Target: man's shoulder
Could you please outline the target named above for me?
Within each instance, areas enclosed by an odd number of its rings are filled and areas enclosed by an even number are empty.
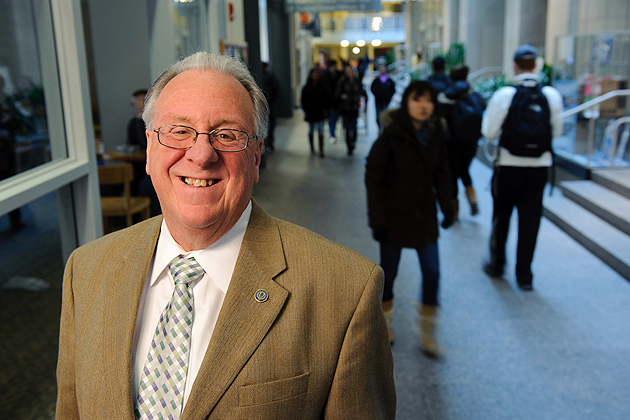
[[[107,255],[126,254],[133,248],[146,245],[154,235],[156,240],[159,233],[159,227],[162,220],[162,216],[157,216],[121,230],[113,232],[79,247],[73,252],[78,256],[88,256]]]
[[[547,97],[549,101],[560,101],[560,104],[562,104],[562,95],[555,87],[551,86],[543,86],[542,89],[543,94]]]
[[[518,89],[514,86],[509,85],[511,86],[503,86],[496,90],[493,94],[491,98],[500,99],[498,98],[510,97],[514,95]]]
[[[343,260],[349,260],[358,263],[366,263],[370,265],[374,265],[374,263],[366,257],[355,251],[341,244],[334,242],[311,230],[302,226],[280,219],[276,219],[282,239],[285,246],[285,252],[289,254],[294,253],[314,258],[324,255],[334,259]]]

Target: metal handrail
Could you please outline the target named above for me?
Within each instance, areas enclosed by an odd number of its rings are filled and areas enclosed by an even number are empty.
[[[609,156],[610,166],[614,166],[615,159],[622,160],[624,151],[628,144],[628,140],[630,136],[630,117],[622,117],[612,121],[611,121],[605,131],[606,135],[610,137],[611,141],[610,145]],[[617,152],[617,156],[614,155],[617,149],[618,137],[618,128],[623,124],[627,124],[625,129],[622,134],[621,143]]]
[[[472,80],[477,78],[487,73],[491,73],[502,72],[503,68],[504,67],[495,66],[493,67],[485,67],[480,69],[473,72],[468,75],[468,80]]]
[[[564,111],[561,115],[563,119],[576,114],[601,103],[609,99],[619,96],[630,96],[630,89],[623,89],[609,92],[605,94],[592,99],[582,104]]]
[[[630,96],[630,89],[622,89],[618,90],[612,91],[592,99],[582,104],[564,111],[562,112],[561,116],[563,120],[600,104],[612,98],[620,96]],[[587,137],[587,161],[589,168],[591,165],[591,160],[594,153],[595,143],[595,121],[599,116],[599,112],[594,112],[583,116],[589,119]],[[616,150],[617,146],[617,135],[611,137],[611,150]],[[610,160],[610,165],[614,167],[614,153]]]

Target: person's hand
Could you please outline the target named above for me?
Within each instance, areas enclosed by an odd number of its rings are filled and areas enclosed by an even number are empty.
[[[451,226],[452,226],[455,220],[454,219],[454,215],[452,214],[445,214],[441,226],[443,227],[441,228],[447,229]]]
[[[388,239],[389,233],[387,227],[383,226],[377,226],[372,228],[373,237],[376,241],[380,242],[384,242]]]

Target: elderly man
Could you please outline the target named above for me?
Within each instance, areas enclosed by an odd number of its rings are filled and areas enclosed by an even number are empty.
[[[253,185],[257,182],[268,113],[265,97],[241,62],[223,56],[197,53],[175,64],[158,79],[148,93],[143,117],[147,128],[147,166],[164,214],[77,248],[68,261],[64,278],[59,357],[57,419],[220,419],[229,418],[292,419],[394,418],[395,406],[392,358],[381,305],[382,271],[373,262],[300,227],[268,216],[251,198]]]

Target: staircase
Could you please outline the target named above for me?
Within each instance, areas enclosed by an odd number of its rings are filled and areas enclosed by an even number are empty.
[[[562,194],[555,191],[553,195],[544,197],[544,216],[589,250],[623,277],[630,281],[630,168],[622,169],[605,169],[592,171],[590,180],[569,180],[558,183]]]

